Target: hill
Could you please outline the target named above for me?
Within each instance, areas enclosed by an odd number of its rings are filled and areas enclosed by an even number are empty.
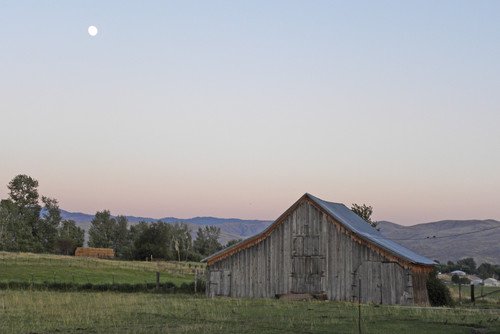
[[[418,253],[441,262],[450,260],[454,261],[466,257],[473,257],[478,265],[484,262],[496,264],[500,264],[500,221],[492,220],[444,220],[436,222],[413,225],[414,226],[403,226],[389,222],[383,221],[379,223],[380,232],[385,236]]]

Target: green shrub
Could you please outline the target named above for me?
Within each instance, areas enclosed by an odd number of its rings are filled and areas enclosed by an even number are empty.
[[[451,295],[449,290],[443,282],[437,278],[437,272],[433,271],[429,276],[426,283],[429,299],[430,304],[433,306],[452,306],[452,300]]]

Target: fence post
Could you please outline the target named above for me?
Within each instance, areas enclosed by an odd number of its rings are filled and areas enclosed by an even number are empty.
[[[156,272],[156,290],[159,290],[160,288],[160,272]]]
[[[470,287],[471,291],[470,292],[471,301],[475,306],[475,288],[474,284],[471,283]]]
[[[198,273],[197,269],[195,269],[195,273],[194,288],[194,292],[196,295],[197,291],[197,285]]]
[[[359,279],[358,286],[358,333],[360,334],[362,333],[361,328],[361,279]]]

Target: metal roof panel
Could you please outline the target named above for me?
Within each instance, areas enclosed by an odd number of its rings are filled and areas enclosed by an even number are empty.
[[[398,256],[417,264],[431,265],[436,263],[435,262],[408,249],[385,237],[375,228],[369,224],[343,204],[324,201],[310,194],[306,195],[327,212],[340,223],[347,228],[365,239]]]

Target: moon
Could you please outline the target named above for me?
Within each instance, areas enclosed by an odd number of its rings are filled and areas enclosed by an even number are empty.
[[[93,37],[97,35],[98,31],[97,27],[96,27],[92,25],[88,27],[88,31],[89,35]]]

